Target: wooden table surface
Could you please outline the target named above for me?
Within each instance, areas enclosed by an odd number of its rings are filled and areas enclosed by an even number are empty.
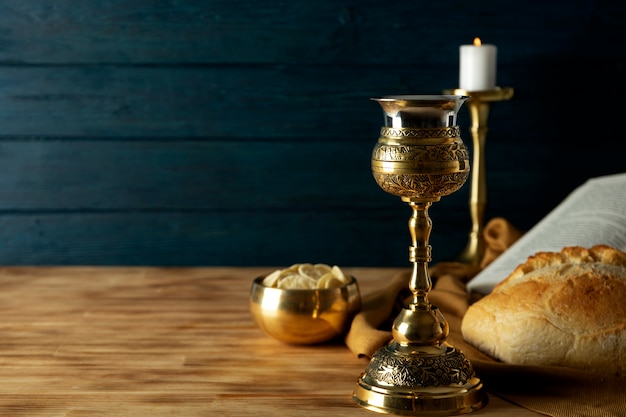
[[[248,293],[253,278],[274,269],[266,268],[46,267],[0,267],[0,416],[62,416],[67,417],[156,416],[273,416],[369,416],[380,415],[355,405],[350,397],[358,377],[367,365],[367,361],[356,357],[341,343],[312,346],[289,346],[265,336],[255,326],[248,311]],[[358,278],[364,294],[384,285],[398,269],[345,268]],[[471,416],[538,416],[491,395],[488,405]]]

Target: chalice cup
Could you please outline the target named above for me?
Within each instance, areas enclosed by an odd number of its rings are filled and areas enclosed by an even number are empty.
[[[456,123],[459,109],[469,97],[460,95],[402,95],[374,98],[382,107],[385,121],[372,153],[371,168],[377,184],[385,191],[400,198],[412,208],[409,226],[412,243],[409,249],[409,260],[413,266],[409,286],[411,298],[392,323],[392,341],[374,353],[366,370],[359,378],[352,399],[366,409],[387,414],[437,416],[464,414],[480,409],[487,401],[482,382],[475,374],[472,365],[462,352],[446,342],[449,331],[449,325],[440,310],[429,302],[428,296],[432,286],[428,265],[432,258],[429,242],[432,224],[428,211],[433,202],[460,189],[466,181],[470,173],[469,153],[460,136],[460,130]]]

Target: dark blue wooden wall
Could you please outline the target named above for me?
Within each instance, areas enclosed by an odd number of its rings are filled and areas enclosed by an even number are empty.
[[[388,94],[436,94],[458,86],[458,47],[477,36],[498,46],[498,85],[515,88],[514,99],[492,106],[487,144],[488,217],[505,216],[522,228],[530,228],[580,183],[592,176],[625,171],[623,108],[626,49],[626,3],[609,0],[457,1],[293,0],[289,1],[105,0],[4,0],[0,5],[0,264],[205,265],[285,265],[297,262],[322,262],[344,265],[406,265],[410,240],[407,227],[410,210],[402,201],[379,190],[371,176],[368,160],[382,121],[382,111],[368,98]],[[432,206],[434,261],[451,258],[464,247],[470,227],[468,182],[462,190]],[[466,143],[471,144],[468,115],[463,111],[460,118]]]

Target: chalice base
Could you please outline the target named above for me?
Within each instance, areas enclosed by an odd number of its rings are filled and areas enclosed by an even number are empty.
[[[360,376],[353,394],[353,401],[362,407],[374,412],[407,416],[450,416],[470,413],[482,408],[486,404],[488,399],[481,380],[475,376],[472,367],[461,352],[446,344],[441,351],[415,349],[392,342],[375,353],[366,371]]]

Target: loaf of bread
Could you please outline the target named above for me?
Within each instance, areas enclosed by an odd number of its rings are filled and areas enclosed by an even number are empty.
[[[562,248],[562,252],[539,252],[529,258],[494,288],[492,292],[470,306],[462,321],[462,333],[465,340],[490,357],[509,364],[570,367],[619,376],[626,376],[626,253],[615,248],[604,245],[597,245],[587,249],[576,246]]]

